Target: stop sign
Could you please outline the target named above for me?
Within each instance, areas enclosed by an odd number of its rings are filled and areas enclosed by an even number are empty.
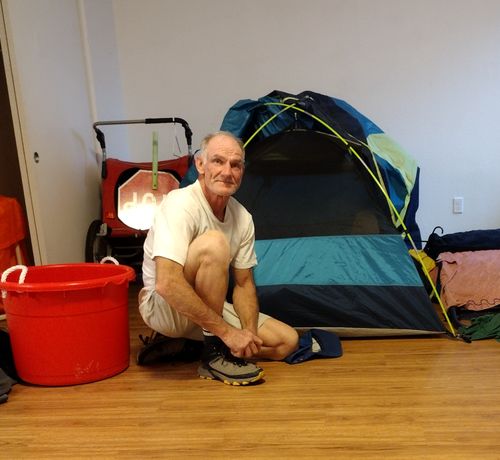
[[[118,218],[129,227],[139,230],[146,230],[150,228],[152,224],[155,210],[165,197],[171,190],[179,188],[179,182],[171,173],[160,171],[157,174],[157,188],[153,190],[153,172],[146,170],[139,170],[128,180],[118,187]]]

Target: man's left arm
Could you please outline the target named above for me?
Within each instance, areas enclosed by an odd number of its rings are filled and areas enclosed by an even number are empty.
[[[234,282],[233,297],[233,302],[234,308],[240,319],[243,329],[249,329],[252,333],[257,334],[259,308],[255,284],[253,276],[253,272],[252,268],[242,269],[232,268]]]

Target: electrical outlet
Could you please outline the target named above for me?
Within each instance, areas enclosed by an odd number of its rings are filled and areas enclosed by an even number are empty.
[[[454,197],[453,200],[453,213],[456,214],[462,214],[464,211],[464,198],[462,197]]]

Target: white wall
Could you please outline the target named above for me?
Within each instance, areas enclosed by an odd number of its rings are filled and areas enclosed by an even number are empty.
[[[195,146],[205,134],[218,128],[227,109],[239,99],[260,97],[275,89],[293,92],[311,90],[346,100],[376,123],[414,156],[421,167],[421,199],[418,220],[424,237],[437,225],[444,226],[445,232],[500,227],[500,186],[498,181],[500,144],[497,110],[500,105],[500,2],[493,0],[323,0],[210,0],[113,0],[113,7],[117,52],[124,107],[116,112],[126,118],[177,116],[187,119],[194,131]],[[149,155],[149,135],[138,131],[130,134],[131,157]],[[465,211],[462,215],[451,214],[453,196],[464,196]],[[100,66],[93,69],[97,83],[109,78]],[[168,154],[171,141],[160,136],[160,146]]]
[[[92,94],[93,104],[93,121],[125,120],[126,116],[123,105],[123,95],[121,79],[121,71],[119,66],[114,19],[113,5],[111,1],[93,0],[85,0],[82,4],[81,13],[86,46],[89,86]],[[130,158],[127,131],[124,127],[113,126],[99,128],[104,132],[107,146],[115,153],[115,157],[126,160]],[[96,141],[96,150],[99,161],[101,158],[101,150]]]

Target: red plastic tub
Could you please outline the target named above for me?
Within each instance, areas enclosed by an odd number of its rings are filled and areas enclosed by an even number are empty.
[[[20,378],[27,383],[51,386],[81,384],[105,379],[126,370],[129,363],[128,284],[135,276],[134,269],[123,265],[86,263],[80,264],[50,265],[18,268],[9,273],[5,272],[0,282],[16,369]]]

